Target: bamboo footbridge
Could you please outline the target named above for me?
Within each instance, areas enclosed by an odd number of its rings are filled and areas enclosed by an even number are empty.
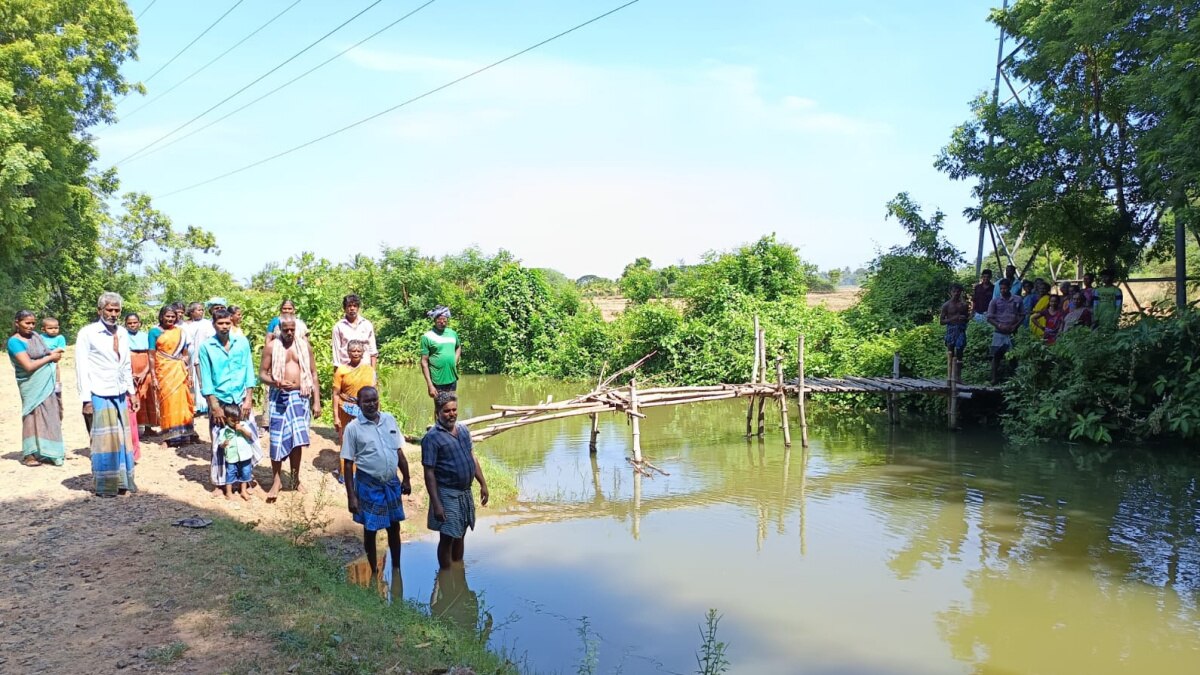
[[[888,397],[889,421],[894,424],[899,419],[895,396],[909,394],[941,396],[946,398],[948,427],[957,428],[958,401],[980,394],[997,392],[998,388],[963,384],[957,378],[958,365],[948,356],[947,379],[900,377],[899,354],[893,355],[893,377],[806,378],[804,366],[804,335],[797,342],[798,360],[796,379],[784,380],[782,357],[775,358],[773,382],[769,382],[764,332],[755,318],[755,353],[750,382],[741,384],[638,388],[636,379],[632,377],[627,385],[613,386],[616,380],[635,371],[653,356],[654,352],[605,378],[603,374],[594,390],[557,403],[549,399],[537,404],[517,405],[494,404],[490,407],[495,412],[460,421],[470,428],[473,441],[482,441],[509,430],[537,423],[586,415],[591,417],[590,451],[596,453],[600,413],[626,414],[631,427],[633,456],[629,460],[639,474],[651,475],[651,471],[664,472],[643,459],[640,444],[640,423],[646,416],[643,410],[648,408],[744,398],[749,400],[746,418],[746,438],[765,435],[765,402],[772,398],[779,406],[785,447],[792,445],[787,400],[794,397],[799,416],[802,446],[808,447],[805,401],[809,394],[882,394]]]

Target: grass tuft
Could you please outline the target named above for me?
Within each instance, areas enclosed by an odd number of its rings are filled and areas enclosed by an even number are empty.
[[[181,659],[185,652],[189,649],[188,645],[179,641],[151,649],[147,654],[147,658],[151,661],[162,666],[169,666]]]

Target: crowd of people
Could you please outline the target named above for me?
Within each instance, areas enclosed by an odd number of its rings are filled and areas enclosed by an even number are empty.
[[[97,301],[97,321],[79,330],[75,343],[75,371],[83,421],[89,434],[94,493],[102,498],[136,493],[135,472],[144,440],[154,436],[167,448],[202,442],[195,421],[208,418],[211,491],[228,499],[254,500],[259,485],[252,470],[269,455],[272,481],[263,497],[273,503],[284,488],[284,463],[291,490],[300,491],[303,450],[312,443],[313,422],[324,409],[312,335],[291,301],[286,299],[267,327],[261,357],[256,360],[242,326],[243,310],[218,297],[201,302],[170,304],[159,309],[157,325],[146,331],[138,313],[124,313],[121,295],[104,292]],[[376,565],[375,532],[386,530],[394,566],[399,564],[399,522],[405,519],[402,496],[411,493],[410,469],[404,454],[404,436],[394,416],[381,410],[377,371],[378,357],[374,325],[361,314],[362,301],[353,293],[343,299],[343,316],[333,328],[330,343],[334,370],[331,393],[340,464],[335,476],[345,484],[349,512],[364,529],[364,548],[373,570]],[[469,430],[458,422],[457,381],[462,342],[450,326],[451,310],[440,305],[428,313],[433,325],[420,338],[421,366],[428,394],[434,400],[434,422],[422,437],[422,469],[429,497],[428,528],[439,532],[438,559],[443,569],[462,560],[465,535],[476,519],[471,483],[479,482],[481,504],[488,504],[487,481],[475,458]],[[16,375],[22,406],[22,462],[29,467],[64,464],[62,384],[58,365],[68,345],[56,318],[36,316],[31,310],[18,311],[7,347]],[[253,398],[260,383],[267,386],[260,417],[267,436],[264,454]]]
[[[1056,289],[1042,278],[1020,281],[1015,266],[1007,265],[1005,276],[996,283],[992,283],[992,270],[984,269],[968,300],[963,298],[964,288],[959,283],[951,286],[948,299],[940,309],[940,323],[945,326],[945,343],[953,359],[953,378],[960,379],[962,353],[966,345],[968,325],[971,321],[989,325],[992,332],[992,342],[989,352],[991,359],[991,380],[994,385],[999,381],[1004,356],[1013,347],[1013,337],[1021,330],[1028,330],[1034,339],[1047,344],[1054,344],[1060,335],[1071,330],[1082,329],[1116,330],[1124,297],[1115,284],[1115,273],[1110,269],[1100,273],[1101,286],[1095,286],[1095,274],[1083,274],[1082,284],[1065,281]]]

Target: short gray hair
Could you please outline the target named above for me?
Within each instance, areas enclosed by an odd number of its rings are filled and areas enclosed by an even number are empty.
[[[123,307],[123,300],[120,294],[113,292],[105,292],[100,295],[97,302],[97,309],[102,310],[109,305],[115,304],[119,307]]]

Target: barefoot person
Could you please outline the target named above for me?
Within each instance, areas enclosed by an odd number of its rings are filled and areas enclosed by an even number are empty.
[[[136,491],[133,450],[130,432],[130,409],[135,415],[139,407],[132,376],[128,332],[119,325],[123,300],[119,294],[108,292],[98,298],[99,321],[82,328],[76,338],[76,373],[78,389],[85,419],[90,418],[90,454],[95,492],[99,497],[110,497]]]
[[[320,391],[316,377],[315,358],[307,340],[296,336],[296,320],[285,315],[281,320],[279,338],[270,342],[264,349],[260,367],[260,378],[273,389],[268,405],[270,420],[270,452],[274,481],[266,499],[274,501],[282,487],[281,473],[283,460],[290,460],[292,488],[301,492],[300,469],[303,448],[310,444],[310,412],[313,417],[321,415]]]
[[[134,382],[140,404],[135,424],[139,427],[139,437],[151,433],[153,427],[158,426],[158,408],[154,383],[151,349],[148,332],[141,330],[143,324],[138,314],[130,313],[125,316],[125,328],[129,332],[131,352],[131,364]]]
[[[176,325],[179,314],[173,306],[163,306],[158,315],[158,326],[150,330],[148,338],[154,386],[157,398],[160,435],[169,447],[180,447],[194,437],[194,389],[192,384],[190,364],[190,351],[196,351],[189,344],[182,330]]]
[[[374,368],[364,361],[365,343],[360,340],[351,340],[348,347],[349,364],[335,367],[332,391],[334,414],[334,422],[338,444],[341,444],[346,426],[359,416],[360,412],[357,398],[361,388],[376,385],[376,374]],[[339,481],[344,480],[346,468],[340,465],[337,477]]]
[[[262,459],[256,428],[252,421],[242,420],[241,409],[238,405],[224,404],[222,408],[225,424],[219,431],[219,447],[224,463],[226,479],[223,489],[225,499],[230,500],[233,494],[238,494],[244,500],[249,501],[253,487],[252,470]]]
[[[950,286],[950,296],[948,301],[942,305],[940,312],[940,323],[945,326],[945,332],[944,341],[953,360],[953,376],[957,381],[961,367],[961,361],[966,344],[966,334],[970,307],[963,299],[964,287],[960,284],[955,283]]]
[[[227,424],[224,411],[224,405],[240,406],[241,411],[240,420],[250,420],[252,413],[252,392],[257,383],[249,344],[245,337],[231,334],[232,321],[228,311],[222,308],[213,312],[214,335],[199,345],[199,358],[202,395],[206,397],[209,411],[211,439],[210,479],[214,487],[214,492],[225,487],[228,482],[225,454],[220,447],[220,433]]]
[[[392,569],[398,570],[400,566],[400,521],[405,519],[401,495],[411,494],[409,465],[403,451],[404,438],[393,416],[380,410],[378,391],[371,385],[359,390],[358,402],[362,414],[348,424],[344,432],[340,456],[345,464],[345,480],[348,508],[355,522],[364,526],[364,550],[372,573],[377,569],[376,535],[379,530],[386,529]],[[397,478],[397,468],[403,478]]]
[[[32,311],[22,310],[16,313],[14,321],[15,332],[7,341],[7,351],[13,366],[21,399],[22,435],[22,462],[28,466],[37,466],[46,461],[61,467],[65,454],[61,426],[61,401],[56,395],[57,365],[63,354],[62,349],[50,349],[35,331],[36,318]]]
[[[424,478],[430,501],[427,525],[429,529],[440,532],[437,554],[440,568],[449,568],[452,562],[462,562],[464,553],[464,542],[467,529],[473,529],[475,521],[475,507],[471,487],[472,479],[480,483],[480,503],[486,507],[489,497],[488,489],[484,475],[473,454],[473,446],[468,428],[457,423],[458,410],[456,394],[441,391],[435,399],[437,423],[428,430],[422,440],[422,461]]]

